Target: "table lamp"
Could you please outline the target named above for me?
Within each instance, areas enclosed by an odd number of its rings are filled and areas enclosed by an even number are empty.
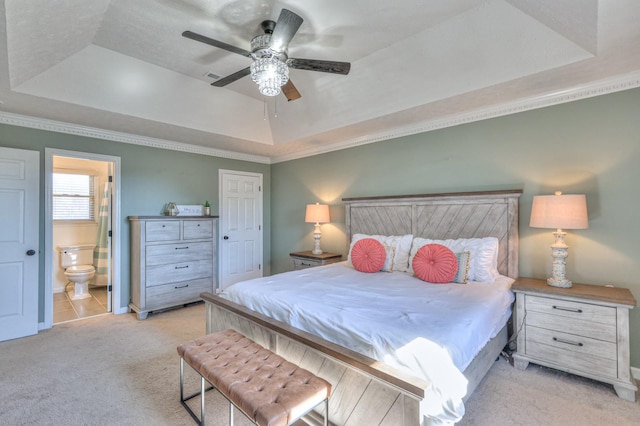
[[[316,203],[317,204],[308,204],[306,207],[305,223],[315,223],[314,236],[315,241],[314,246],[312,253],[317,255],[323,253],[320,247],[321,232],[320,227],[320,223],[326,223],[330,221],[329,209],[328,205]]]
[[[568,255],[568,247],[564,240],[566,234],[562,229],[588,229],[588,219],[585,195],[562,195],[561,191],[556,191],[554,195],[533,197],[530,226],[541,228],[557,228],[554,233],[555,241],[551,246],[553,262],[552,267],[552,276],[547,279],[547,284],[555,287],[572,288],[572,282],[566,278],[566,259]]]

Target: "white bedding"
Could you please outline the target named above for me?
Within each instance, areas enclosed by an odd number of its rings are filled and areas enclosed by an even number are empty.
[[[429,419],[423,423],[435,424],[456,422],[465,414],[462,399],[466,393],[467,382],[462,373],[484,345],[503,328],[511,314],[511,304],[514,298],[510,290],[512,279],[500,276],[494,283],[442,284],[429,284],[402,272],[364,274],[344,262],[325,266],[294,271],[238,283],[224,290],[222,297],[261,313],[388,364],[431,383],[421,407],[422,415]]]

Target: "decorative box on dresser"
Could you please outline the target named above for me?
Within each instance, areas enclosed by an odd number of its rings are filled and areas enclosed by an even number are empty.
[[[312,251],[304,251],[300,252],[296,252],[290,253],[290,257],[292,258],[294,266],[294,270],[304,269],[312,267],[320,266],[338,262],[342,260],[342,255],[333,253],[312,254]]]
[[[198,301],[201,292],[214,292],[217,286],[216,269],[216,238],[217,216],[130,216],[131,232],[131,298],[130,309],[136,312],[140,320],[146,319],[149,312]]]
[[[546,280],[520,278],[511,286],[516,296],[516,315],[517,351],[514,355],[515,368],[524,370],[531,362],[611,384],[621,399],[635,401],[637,387],[630,370],[629,324],[629,312],[637,303],[629,289],[574,283],[571,288],[560,288],[547,285]]]

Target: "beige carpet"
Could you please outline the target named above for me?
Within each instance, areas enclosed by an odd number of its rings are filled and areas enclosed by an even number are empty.
[[[179,403],[179,372],[176,345],[205,333],[204,306],[200,304],[149,316],[145,321],[138,321],[133,314],[102,317],[58,325],[35,336],[0,343],[0,425],[191,425],[195,424]],[[531,365],[525,372],[515,370],[501,359],[494,366],[467,404],[467,413],[461,425],[640,425],[640,404],[619,400],[610,386]],[[214,392],[207,392],[207,420],[210,425],[227,425],[227,402]],[[187,383],[194,391],[198,389],[198,380],[191,374]],[[249,425],[249,421],[236,414],[236,425]]]
[[[618,398],[612,386],[570,374],[532,364],[524,371],[517,370],[501,358],[494,365],[465,405],[466,413],[459,426],[534,425],[556,426],[592,426],[613,426],[640,425],[640,404],[626,401]]]

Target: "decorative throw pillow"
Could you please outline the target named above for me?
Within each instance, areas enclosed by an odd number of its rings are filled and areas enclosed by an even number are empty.
[[[458,239],[436,240],[416,237],[413,242],[411,251],[410,264],[411,266],[413,257],[421,247],[427,244],[440,244],[450,249],[455,253],[465,252],[466,251],[470,252],[470,259],[468,280],[480,282],[492,283],[499,274],[497,268],[497,263],[499,244],[498,239],[493,237]]]
[[[383,271],[394,272],[392,271],[404,272],[408,271],[410,267],[409,260],[410,253],[413,240],[413,235],[409,234],[400,236],[391,236],[375,235],[361,234],[357,233],[352,236],[348,257],[348,261],[353,264],[351,257],[351,250],[356,243],[362,239],[367,238],[372,238],[380,242],[385,246],[393,247],[393,259],[387,259],[387,261],[391,260],[392,262],[390,267],[384,266]]]
[[[351,260],[355,269],[361,272],[371,273],[380,271],[384,266],[387,255],[386,251],[382,243],[372,238],[364,238],[366,239],[359,240],[353,247],[351,251]]]
[[[458,269],[458,261],[456,256],[451,250],[444,246],[439,244],[427,244],[418,250],[412,261],[412,265],[415,275],[422,280],[431,283],[449,283],[453,281]]]
[[[468,282],[470,262],[470,251],[463,251],[465,252],[455,253],[458,263],[458,267],[455,275],[451,282],[466,284]]]

